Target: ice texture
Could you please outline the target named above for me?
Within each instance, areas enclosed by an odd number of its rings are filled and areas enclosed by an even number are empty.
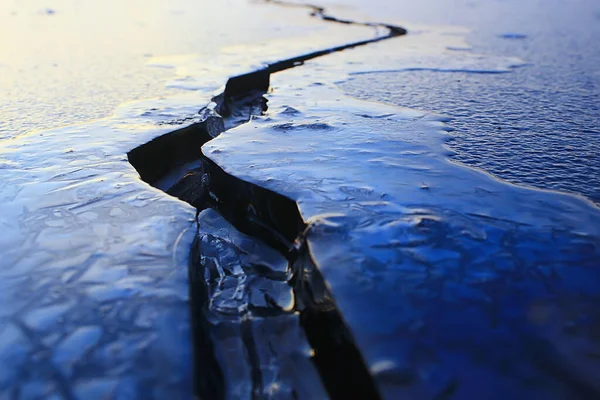
[[[310,224],[307,244],[383,396],[396,399],[399,393],[425,397],[475,393],[487,398],[543,394],[549,397],[597,392],[598,318],[598,209],[577,197],[511,186],[476,171],[449,163],[442,147],[446,119],[428,113],[348,99],[330,85],[352,73],[393,70],[509,72],[522,60],[473,53],[464,42],[465,30],[409,26],[414,35],[332,56],[274,78],[268,114],[207,144],[203,151],[229,173],[296,199],[304,219]],[[294,389],[309,396],[321,390],[309,360],[310,351],[293,312],[286,265],[281,257],[228,227],[218,216],[206,211],[196,232],[193,208],[141,182],[125,155],[131,149],[198,119],[197,109],[210,101],[210,91],[231,76],[271,60],[284,59],[320,45],[318,36],[311,43],[280,40],[226,50],[216,59],[186,58],[182,66],[170,58],[182,80],[176,84],[201,91],[171,99],[159,99],[123,106],[110,119],[28,135],[0,142],[0,250],[0,398],[20,394],[26,397],[190,398],[192,373],[187,271],[191,242],[200,234],[210,293],[211,334],[228,378],[228,393],[247,397],[258,387],[265,396],[287,395]],[[347,38],[347,27],[322,29],[323,43]],[[242,364],[237,361],[254,346],[257,355]],[[260,264],[263,276],[249,277],[246,270]],[[275,371],[303,371],[281,381]]]
[[[272,84],[279,89],[268,95],[270,108],[266,115],[223,134],[203,146],[203,152],[230,174],[294,199],[310,227],[307,240],[311,253],[385,398],[435,398],[448,395],[488,398],[588,396],[599,391],[598,332],[600,317],[598,311],[600,268],[600,211],[590,202],[575,196],[520,187],[499,181],[484,173],[449,162],[443,144],[447,136],[446,118],[422,112],[350,99],[328,84],[311,85],[312,68],[308,67],[274,77]]]
[[[347,93],[368,100],[390,103],[404,107],[432,110],[454,117],[450,124],[454,129],[449,147],[457,153],[451,157],[456,161],[484,170],[513,183],[581,194],[600,204],[600,91],[600,49],[595,45],[600,39],[598,4],[593,0],[581,0],[566,13],[560,2],[546,4],[543,8],[535,1],[510,0],[499,2],[456,0],[443,1],[425,0],[415,3],[378,0],[363,2],[348,0],[349,4],[384,21],[395,15],[401,15],[404,19],[436,24],[454,24],[467,27],[471,31],[468,37],[469,47],[454,44],[449,47],[456,53],[473,51],[515,56],[526,60],[526,66],[505,74],[479,74],[466,71],[404,71],[356,76],[342,84]]]
[[[82,398],[99,397],[122,398],[192,398],[192,351],[190,323],[188,268],[189,252],[195,233],[195,210],[190,206],[143,182],[126,158],[129,151],[157,137],[199,120],[197,109],[209,103],[213,90],[226,83],[228,77],[252,70],[255,66],[370,35],[373,30],[363,27],[317,27],[307,15],[296,31],[290,28],[289,37],[305,37],[295,41],[280,39],[250,44],[239,48],[213,49],[214,57],[196,56],[186,65],[177,64],[178,57],[168,59],[177,74],[194,76],[206,84],[202,89],[170,98],[151,99],[123,105],[109,118],[78,125],[24,134],[20,125],[0,142],[0,267],[0,398],[12,396]],[[287,266],[273,253],[263,252],[260,265],[271,272],[276,282],[257,280],[247,298],[258,308],[269,308],[274,303],[290,309]],[[302,332],[293,314],[281,318],[282,337],[289,337],[290,342],[273,343],[293,360],[282,364],[281,371],[299,364],[311,368]],[[277,381],[265,372],[264,389],[267,394],[287,393],[292,384]],[[253,248],[246,248],[245,263],[256,263]],[[265,351],[260,361],[268,370],[274,362]],[[257,321],[256,330],[270,329],[270,322]],[[278,293],[266,302],[263,292]],[[267,346],[268,339],[257,339],[257,346]]]
[[[125,156],[128,150],[170,129],[158,125],[147,117],[140,117],[139,106],[147,110],[148,104],[139,103],[113,119],[27,135],[0,143],[3,179],[0,185],[0,246],[2,256],[0,272],[0,337],[1,349],[0,397],[19,391],[26,398],[58,396],[88,398],[90,393],[113,398],[133,395],[145,398],[163,397],[168,394],[185,398],[191,394],[187,261],[193,233],[194,209],[141,182]],[[189,112],[183,105],[172,102],[163,111]]]
[[[315,367],[311,360],[311,350],[301,326],[299,315],[294,309],[294,295],[288,280],[291,276],[287,271],[287,260],[280,254],[259,240],[240,233],[214,210],[208,209],[199,214],[196,245],[197,263],[192,271],[206,288],[206,301],[198,317],[206,320],[218,365],[224,375],[225,389],[224,398],[307,399],[318,399],[327,397]]]

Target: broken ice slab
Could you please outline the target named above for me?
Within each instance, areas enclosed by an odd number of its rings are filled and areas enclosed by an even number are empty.
[[[0,335],[19,334],[12,350],[0,351],[0,366],[10,366],[10,372],[0,374],[0,398],[8,391],[49,396],[60,389],[65,396],[75,395],[93,382],[113,382],[102,386],[109,397],[129,393],[148,398],[159,397],[168,392],[186,398],[191,391],[190,367],[189,316],[187,309],[187,256],[192,237],[188,234],[194,215],[192,207],[168,197],[139,181],[124,156],[128,149],[160,133],[156,128],[135,136],[107,128],[104,122],[28,135],[0,144],[1,156],[10,161],[10,168],[3,169],[3,182],[0,186],[1,218],[0,319],[15,322],[0,330]],[[139,334],[133,346],[128,344],[127,337],[132,331]],[[103,139],[96,142],[89,140],[94,137]]]
[[[600,394],[600,360],[588,356],[600,352],[597,332],[589,328],[600,324],[598,308],[600,271],[600,210],[578,197],[508,185],[480,172],[447,162],[443,143],[447,135],[444,119],[423,113],[353,100],[341,95],[333,86],[313,85],[307,72],[278,75],[274,84],[287,87],[285,93],[277,92],[269,95],[270,112],[203,145],[204,154],[234,176],[296,200],[304,220],[309,224],[307,242],[312,256],[324,278],[383,398],[438,398],[446,396],[491,398],[528,397],[561,398],[565,396],[586,398]],[[571,337],[560,332],[568,327]]]
[[[198,217],[198,230],[192,253],[192,293],[194,318],[198,319],[196,326],[202,327],[202,332],[196,331],[196,340],[208,334],[211,350],[195,360],[200,382],[212,380],[211,384],[219,380],[205,374],[216,374],[222,378],[222,390],[225,398],[286,398],[315,399],[328,398],[311,359],[311,350],[300,323],[299,314],[294,311],[294,294],[289,283],[288,262],[285,257],[258,239],[246,235],[238,231],[212,208],[201,212]],[[204,344],[197,342],[196,348]]]
[[[237,266],[246,266],[247,268],[260,270],[260,274],[276,280],[285,280],[289,278],[288,261],[281,253],[267,245],[260,240],[244,234],[235,229],[232,225],[213,209],[208,209],[201,213],[201,217],[199,220],[199,232],[205,237],[211,237],[221,240],[221,243],[231,249],[229,254],[235,254],[239,259]],[[217,251],[214,246],[205,248],[205,257],[209,257],[210,251],[215,248],[214,257],[221,257],[226,260],[226,255]]]

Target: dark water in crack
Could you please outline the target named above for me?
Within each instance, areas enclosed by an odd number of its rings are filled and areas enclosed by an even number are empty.
[[[199,111],[199,122],[158,138],[129,152],[128,159],[145,181],[196,207],[199,213],[197,233],[191,250],[190,269],[191,318],[195,359],[195,391],[202,398],[269,398],[273,396],[291,398],[378,398],[379,393],[345,322],[311,257],[302,235],[306,228],[294,202],[286,197],[240,180],[226,173],[198,150],[202,145],[227,130],[231,130],[268,111],[266,95],[272,74],[300,66],[308,60],[407,34],[402,27],[384,26],[389,33],[378,37],[318,51],[268,64],[264,68],[228,79],[223,93],[213,98],[211,103]],[[289,107],[286,114],[298,116],[298,111]],[[238,230],[253,235],[247,238]],[[323,124],[312,124],[317,129]],[[333,20],[347,24],[352,22]]]

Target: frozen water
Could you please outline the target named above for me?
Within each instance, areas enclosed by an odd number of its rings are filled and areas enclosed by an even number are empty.
[[[39,2],[26,3],[13,1],[0,1],[0,140],[35,131],[107,117],[122,103],[155,97],[177,95],[182,89],[213,90],[224,84],[227,77],[222,75],[230,64],[219,59],[228,51],[234,54],[240,66],[265,61],[265,56],[279,47],[266,44],[275,37],[282,44],[291,45],[286,39],[294,38],[295,45],[314,46],[337,37],[337,44],[362,33],[361,38],[372,34],[368,28],[332,29],[327,25],[308,17],[307,12],[244,0],[213,2],[190,0],[134,0],[126,2],[111,0],[83,4],[77,0],[52,0],[53,16],[46,15],[46,4]],[[149,68],[146,64],[170,67],[174,64],[169,60],[195,59],[212,74],[203,75],[180,68],[175,78],[171,69]]]
[[[406,395],[424,398],[453,394],[494,398],[543,396],[561,398],[598,392],[598,271],[600,223],[599,210],[580,197],[514,186],[446,160],[447,118],[426,112],[359,101],[345,96],[331,84],[355,74],[378,71],[458,71],[511,74],[521,59],[472,51],[464,40],[466,30],[413,25],[410,36],[330,56],[273,78],[269,113],[206,144],[203,151],[229,173],[297,200],[302,215],[310,225],[307,244],[382,395],[391,398]],[[198,233],[194,228],[194,209],[141,182],[124,156],[128,151],[160,135],[197,120],[196,110],[209,102],[210,93],[229,76],[250,70],[253,66],[361,35],[365,28],[327,27],[320,36],[298,45],[279,40],[224,51],[210,62],[221,67],[205,70],[206,58],[198,57],[151,61],[174,66],[181,87],[200,90],[175,98],[129,104],[117,110],[113,118],[88,124],[29,134],[1,142],[0,243],[3,259],[0,275],[0,398],[19,391],[43,395],[185,398],[191,397],[191,354],[187,272],[189,247],[196,236],[204,274],[200,275],[211,296],[206,308],[217,361],[224,369],[227,394],[249,398],[257,387],[265,397],[289,397],[293,391],[305,398],[322,397],[323,390],[310,360],[311,352],[294,312],[287,263],[279,254],[235,230],[211,210],[202,213]],[[40,315],[42,309],[56,315],[56,327]],[[257,265],[262,275],[248,276]]]
[[[0,274],[0,398],[17,392],[67,396],[101,395],[147,398],[190,398],[192,366],[188,293],[188,267],[189,251],[194,235],[195,209],[142,182],[126,157],[130,150],[178,127],[198,120],[197,109],[211,100],[210,91],[192,91],[175,98],[164,98],[125,104],[108,119],[41,132],[33,132],[0,142],[0,167],[3,179],[0,183],[0,245],[2,256]],[[229,76],[250,70],[255,65],[300,54],[315,48],[344,43],[348,37],[358,37],[371,30],[361,27],[321,26],[307,18],[308,23],[290,29],[290,35],[305,35],[315,29],[323,34],[321,41],[316,35],[308,42],[301,39],[288,45],[284,40],[245,46],[243,54],[237,49],[224,50],[211,64],[203,57],[195,57],[194,71],[201,71],[201,65],[218,65],[218,69],[211,69],[212,89],[224,84]],[[239,244],[244,251],[243,262],[248,265],[260,264],[262,271],[269,272],[269,278],[285,282],[288,277],[287,262],[274,252],[265,250],[258,261],[253,242]],[[290,338],[290,361],[282,364],[280,371],[312,368],[302,330],[296,325],[295,330],[285,329],[282,335]],[[279,304],[286,312],[290,310],[289,286],[257,281],[250,294],[255,308],[266,308],[258,293],[274,292],[267,304]],[[281,386],[270,376],[265,376],[264,391],[286,393],[292,383]],[[266,366],[277,362],[269,358],[260,361]],[[269,58],[258,58],[268,48]],[[301,392],[301,382],[293,385]]]
[[[419,13],[428,8],[420,3],[418,8],[404,7],[405,15],[429,22],[450,22],[468,26],[471,31],[468,37],[473,51],[517,56],[527,61],[527,66],[502,75],[475,74],[464,71],[445,73],[438,71],[402,71],[391,73],[355,76],[341,85],[346,92],[362,99],[386,102],[401,106],[435,111],[454,117],[449,125],[455,129],[448,145],[457,152],[451,157],[456,161],[484,170],[513,183],[580,194],[600,203],[600,92],[600,49],[595,45],[600,39],[600,29],[594,14],[598,7],[595,1],[581,0],[566,13],[560,2],[551,2],[540,8],[534,1],[507,0],[502,2],[475,2],[471,12],[453,12],[452,7],[460,7],[461,1],[445,2],[429,9],[427,16]],[[395,3],[385,4],[380,7],[395,7]],[[505,40],[506,36],[521,40]]]
[[[600,202],[600,164],[597,160],[600,153],[600,133],[598,126],[600,91],[590,91],[586,94],[558,89],[545,84],[529,84],[529,66],[509,75],[493,76],[463,72],[448,73],[430,72],[408,72],[357,76],[343,84],[344,90],[357,97],[369,100],[383,100],[403,106],[437,110],[453,117],[449,124],[454,129],[449,147],[457,152],[451,158],[466,165],[482,169],[510,182],[548,189],[559,190],[584,195],[596,203]],[[390,86],[398,89],[390,92]]]
[[[582,198],[510,185],[486,174],[448,162],[443,144],[448,137],[447,119],[427,113],[358,101],[347,97],[328,84],[313,85],[314,80],[327,83],[321,61],[273,78],[274,93],[269,94],[269,112],[238,128],[226,132],[203,146],[203,152],[229,173],[297,200],[302,215],[311,227],[307,238],[310,249],[383,395],[388,398],[407,396],[433,398],[450,392],[459,397],[505,398],[509,396],[586,396],[598,389],[600,365],[589,357],[599,351],[596,330],[600,317],[595,306],[600,294],[594,283],[600,278],[600,210]],[[367,58],[371,49],[353,50],[351,56]],[[334,64],[344,54],[322,61]]]
[[[275,265],[287,265],[287,260],[261,241],[247,236],[239,232],[214,210],[208,209],[199,214],[198,221],[199,225],[198,238],[194,245],[199,258],[193,272],[205,287],[195,291],[207,293],[206,303],[197,317],[207,321],[219,369],[223,372],[225,384],[225,398],[288,398],[311,399],[326,397],[321,381],[310,359],[310,347],[300,325],[299,313],[294,312],[293,293],[286,274],[272,275],[269,267],[258,264],[263,255],[267,264],[273,260]],[[252,251],[252,257],[248,257],[247,249]],[[216,368],[204,363],[204,368]]]

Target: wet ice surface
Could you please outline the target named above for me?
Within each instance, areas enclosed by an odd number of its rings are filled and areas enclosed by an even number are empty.
[[[587,395],[598,390],[598,274],[600,216],[597,208],[576,197],[515,187],[446,161],[442,146],[446,119],[421,112],[347,99],[330,84],[352,72],[398,69],[510,72],[521,60],[466,51],[446,51],[446,47],[465,48],[464,31],[411,26],[414,35],[314,62],[276,77],[268,115],[225,134],[203,148],[225,171],[298,200],[304,218],[312,224],[308,239],[309,246],[383,395],[392,399],[403,393],[425,398],[447,395],[494,398],[542,396],[561,398]],[[205,262],[216,275],[205,278],[212,290],[209,310],[214,326],[224,328],[215,338],[223,365],[232,366],[249,342],[261,350],[254,367],[265,371],[259,383],[269,393],[286,395],[292,387],[319,398],[320,385],[303,386],[314,377],[304,336],[287,304],[292,301],[281,258],[263,248],[260,261],[250,259],[248,248],[261,248],[209,212],[202,213],[199,236],[193,226],[194,209],[142,183],[126,160],[127,151],[185,123],[211,96],[203,92],[185,97],[144,102],[122,108],[113,119],[25,136],[1,144],[0,223],[2,256],[0,278],[0,397],[16,394],[26,398],[59,395],[157,398],[190,397],[191,354],[189,335],[187,261],[193,237],[204,240]],[[193,57],[171,62],[178,70],[175,86],[208,90],[260,62],[287,57],[352,36],[345,28],[328,30],[321,42],[294,44],[278,42],[222,52],[216,63],[224,67],[206,69],[205,59]],[[227,372],[232,393],[248,393],[247,381],[255,378],[244,363]],[[252,340],[242,343],[241,319],[277,305],[279,315],[249,320]],[[277,381],[270,371],[302,371],[302,381]],[[269,276],[248,276],[257,263],[282,273]],[[279,338],[268,335],[274,325],[281,329]],[[265,349],[277,345],[277,359]],[[256,293],[278,293],[268,300]]]
[[[371,37],[372,31],[367,28],[313,27],[312,22],[291,29],[291,34],[312,40],[260,42],[244,49],[223,49],[208,68],[204,57],[183,57],[193,64],[169,65],[177,68],[178,77],[195,74],[207,84],[204,91],[167,99],[156,99],[125,105],[116,111],[114,117],[96,122],[29,134],[0,142],[0,228],[0,250],[0,397],[131,398],[190,398],[192,366],[187,275],[190,246],[195,235],[193,208],[142,182],[127,160],[128,151],[197,118],[198,108],[210,101],[212,90],[226,82],[227,77],[250,70],[257,65],[345,42],[349,38]],[[320,386],[309,380],[301,382],[277,381],[271,370],[300,371],[303,378],[311,373],[305,340],[293,314],[284,313],[276,320],[257,320],[251,325],[257,348],[263,349],[273,344],[274,352],[290,357],[275,360],[269,351],[261,352],[257,368],[264,369],[262,385],[266,393],[286,395],[292,386],[298,394],[318,393]],[[267,306],[256,292],[286,285],[279,276],[275,281],[248,282],[249,300],[258,308]],[[280,343],[260,332],[271,330],[274,325],[281,330]],[[283,290],[275,302],[287,303],[289,291]]]
[[[275,37],[281,40],[293,37],[300,43],[318,34],[325,34],[328,28],[318,21],[305,17],[305,10],[289,9],[247,0],[230,0],[215,2],[188,0],[134,0],[124,3],[118,0],[84,3],[77,0],[60,0],[25,2],[7,0],[0,2],[0,140],[31,132],[110,116],[116,107],[124,102],[163,96],[171,96],[186,90],[206,87],[213,84],[211,91],[224,84],[219,68],[231,66],[217,59],[225,47],[231,46],[229,51],[237,54],[239,65],[249,63],[242,58],[246,48]],[[160,61],[166,57],[186,57],[195,59],[218,72],[207,79],[181,69],[181,75],[173,79],[173,64]],[[352,29],[347,32],[350,40],[358,29]],[[54,13],[50,15],[45,11],[50,4]],[[251,62],[264,61],[260,57]]]
[[[561,1],[549,1],[542,6],[537,1],[470,2],[455,0],[442,3],[430,1],[416,5],[376,1],[373,12],[385,17],[385,10],[393,16],[395,8],[402,9],[404,17],[431,23],[451,23],[469,27],[468,46],[473,51],[517,56],[527,61],[526,66],[504,75],[481,75],[460,71],[453,73],[399,71],[395,73],[355,76],[341,86],[350,94],[361,98],[442,113],[455,118],[449,124],[456,129],[449,146],[457,152],[452,158],[462,163],[482,169],[510,182],[542,188],[581,194],[600,203],[600,129],[600,75],[597,68],[600,63],[600,49],[595,45],[600,39],[598,3],[592,0],[580,0],[566,12]],[[428,3],[436,3],[436,7],[427,7]]]
[[[600,202],[600,164],[597,159],[600,152],[600,90],[587,90],[582,93],[546,85],[530,85],[520,70],[510,75],[490,75],[466,73],[415,72],[393,73],[358,76],[342,85],[348,92],[361,98],[384,100],[391,103],[423,109],[432,109],[454,117],[449,125],[456,129],[448,146],[457,152],[451,157],[456,161],[482,169],[510,182],[548,189],[561,190],[584,195],[596,202]]]
[[[583,398],[597,394],[600,314],[597,309],[600,293],[595,284],[600,277],[600,210],[581,198],[512,186],[483,173],[447,162],[443,143],[447,138],[447,119],[421,112],[353,100],[325,83],[328,69],[321,65],[336,62],[335,56],[274,77],[268,114],[221,135],[203,147],[203,152],[233,175],[296,199],[303,217],[311,224],[307,243],[381,391],[387,399],[406,395],[421,399],[442,396],[494,398],[518,397]],[[490,67],[495,61],[483,58],[477,68]],[[356,50],[338,57],[353,57],[364,50]],[[362,56],[377,50],[369,47]]]
[[[110,121],[49,131],[4,142],[1,147],[3,180],[0,187],[2,268],[0,272],[0,344],[0,397],[12,395],[27,398],[54,395],[83,398],[140,396],[146,398],[172,396],[186,397],[190,391],[190,357],[187,299],[187,262],[194,212],[192,208],[148,187],[140,181],[124,155],[131,147],[148,140],[162,131],[148,121],[145,126],[138,122]],[[109,140],[115,134],[120,140]]]

